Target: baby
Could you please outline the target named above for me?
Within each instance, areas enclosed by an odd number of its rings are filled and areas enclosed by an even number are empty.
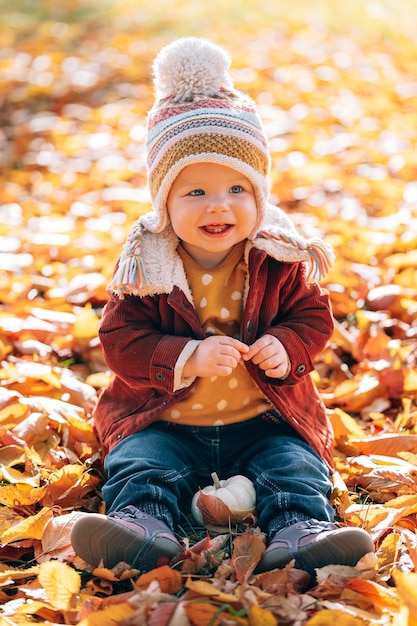
[[[110,297],[101,319],[100,336],[104,357],[115,378],[101,396],[95,412],[95,425],[104,451],[106,515],[87,514],[76,523],[71,534],[75,551],[89,564],[111,567],[123,560],[143,571],[168,562],[183,549],[174,534],[182,513],[188,511],[195,491],[209,482],[212,471],[224,478],[241,473],[252,481],[256,491],[259,526],[267,535],[267,546],[256,571],[283,567],[291,560],[308,572],[331,563],[353,565],[374,546],[368,533],[362,529],[334,524],[335,513],[330,503],[333,441],[325,410],[310,376],[315,359],[332,334],[333,320],[327,292],[316,282],[332,263],[332,251],[322,240],[307,240],[299,234],[284,212],[268,203],[270,158],[264,130],[252,100],[234,88],[228,73],[230,61],[223,49],[204,39],[184,37],[163,48],[154,64],[156,99],[147,123],[147,160],[152,209],[133,225],[109,287]]]

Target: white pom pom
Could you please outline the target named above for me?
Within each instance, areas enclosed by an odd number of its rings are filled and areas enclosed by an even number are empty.
[[[193,37],[179,39],[164,47],[157,56],[154,62],[154,84],[156,91],[156,97],[160,99],[173,96],[176,102],[190,101],[195,96],[212,96],[219,93],[222,87],[228,90],[233,89],[233,83],[227,72],[230,66],[230,59],[225,50],[207,40]]]

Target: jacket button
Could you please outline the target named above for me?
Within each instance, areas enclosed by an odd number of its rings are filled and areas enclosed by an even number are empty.
[[[304,364],[300,364],[296,369],[296,372],[300,374],[304,373],[306,369],[306,366]]]
[[[250,333],[251,332],[253,328],[253,324],[252,320],[249,320],[247,323],[247,329]]]
[[[160,380],[164,380],[165,377],[163,373],[157,373],[156,376],[157,379]]]

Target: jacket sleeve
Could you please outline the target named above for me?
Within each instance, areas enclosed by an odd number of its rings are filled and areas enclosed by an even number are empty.
[[[277,263],[270,260],[270,265],[266,282],[264,282],[265,298],[261,308],[258,335],[271,334],[278,338],[284,346],[289,356],[291,367],[288,376],[284,379],[272,379],[266,376],[262,371],[258,372],[269,384],[281,384],[293,385],[313,370],[315,357],[323,350],[332,334],[333,330],[333,318],[328,293],[316,283],[305,283],[305,269],[302,263],[288,264]],[[262,271],[258,277],[258,283],[263,283]]]
[[[136,296],[127,296],[123,299],[114,297],[106,304],[100,325],[99,334],[105,361],[111,371],[132,389],[140,390],[151,387],[163,393],[173,393],[178,383],[177,362],[191,340],[190,336],[177,336],[163,329],[164,324],[160,308],[160,300],[158,296],[140,298]]]

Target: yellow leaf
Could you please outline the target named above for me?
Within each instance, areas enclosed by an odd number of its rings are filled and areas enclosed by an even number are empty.
[[[397,561],[402,542],[401,536],[396,533],[389,533],[384,539],[381,544],[378,551],[379,570],[386,572],[388,577],[390,571],[394,566]]]
[[[404,515],[411,515],[417,513],[417,495],[404,495],[392,499],[385,503],[386,508],[387,507],[400,509],[404,509]]]
[[[96,313],[92,308],[91,304],[89,302],[76,316],[73,328],[73,338],[81,342],[87,342],[98,335],[99,319]]]
[[[337,407],[333,410],[329,410],[328,415],[334,430],[336,441],[342,437],[350,438],[353,437],[363,439],[366,435],[365,431],[360,427],[356,420],[340,408]]]
[[[21,521],[5,530],[2,536],[2,543],[5,544],[18,541],[25,539],[42,539],[45,528],[53,516],[52,510],[46,507],[43,507],[40,512]]]
[[[81,585],[81,580],[80,576],[74,569],[59,561],[51,560],[40,565],[39,570],[38,579],[40,584],[44,588],[49,601],[56,609],[65,611],[74,608]]]
[[[13,427],[28,415],[30,409],[22,403],[17,400],[0,409],[0,422],[6,426]]]
[[[335,626],[336,623],[339,626],[364,626],[364,622],[360,619],[339,610],[326,610],[321,611],[315,615],[305,623],[305,626]]]
[[[9,485],[0,488],[0,505],[7,505],[11,507],[16,506],[30,506],[40,501],[46,492],[46,486],[40,487],[35,487],[25,484],[20,484],[19,486]]]
[[[34,566],[30,568],[26,569],[11,569],[6,566],[0,573],[0,586],[5,584],[6,581],[15,581],[20,580],[34,576],[38,574],[39,570],[39,566]]]
[[[417,369],[415,368],[410,368],[405,372],[404,387],[404,391],[407,392],[415,392],[417,389]]]
[[[394,616],[390,626],[417,626],[417,618],[410,614],[408,609],[404,604],[400,609]]]
[[[399,570],[393,570],[393,579],[396,585],[398,593],[403,603],[409,610],[410,616],[414,618],[414,623],[417,623],[417,573],[406,573]],[[411,622],[409,622],[409,626],[411,626]]]
[[[26,474],[14,468],[10,467],[11,468],[2,467],[0,470],[0,479],[16,485],[21,484],[25,484],[34,487],[38,487],[40,483],[41,476],[39,470],[35,475]]]
[[[249,611],[248,618],[248,626],[277,626],[278,622],[274,615],[269,611],[257,605],[252,605]]]
[[[91,491],[99,482],[97,478],[87,471],[84,465],[67,464],[49,476],[49,483],[45,495],[42,499],[43,506],[52,506],[57,503],[64,508],[68,508],[75,507],[81,498],[83,493],[87,491]]]
[[[107,626],[118,625],[123,620],[131,616],[135,609],[127,602],[121,602],[123,603],[114,604],[103,610],[91,613],[85,618],[76,625],[78,626]]]
[[[186,584],[186,588],[200,596],[209,597],[223,603],[231,603],[236,602],[236,598],[234,595],[220,591],[211,583],[207,581],[201,580],[193,580],[189,579]]]
[[[3,539],[4,532],[14,524],[15,524],[19,521],[22,521],[24,518],[16,513],[11,507],[4,506],[0,508],[0,535]]]
[[[26,603],[22,606],[17,609],[18,615],[28,615],[35,616],[39,619],[46,620],[53,623],[58,621],[58,624],[61,617],[57,609],[53,609],[50,605],[45,602],[37,601],[33,601],[29,603]]]

